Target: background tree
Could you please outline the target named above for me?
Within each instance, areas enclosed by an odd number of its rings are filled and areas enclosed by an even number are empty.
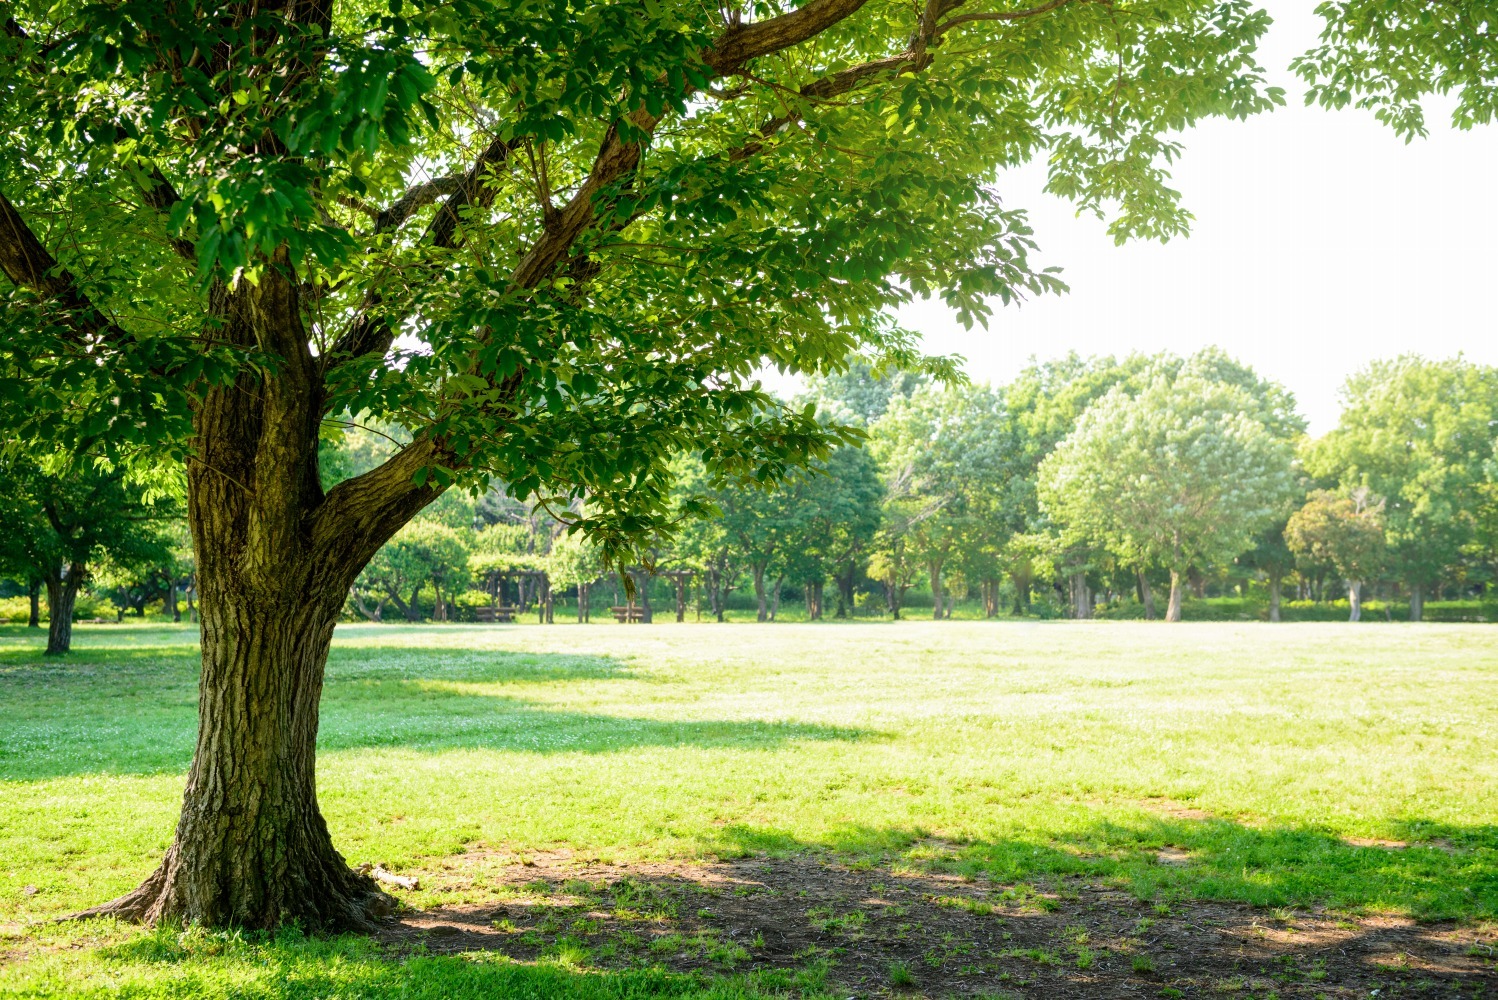
[[[1253,401],[1243,389],[1184,374],[1174,379],[1158,373],[1136,397],[1117,386],[1086,411],[1074,432],[1040,465],[1040,501],[1053,518],[1085,537],[1099,539],[1129,565],[1162,565],[1171,571],[1171,594],[1165,620],[1180,621],[1183,578],[1190,567],[1226,562],[1248,549],[1294,488],[1289,445],[1272,434],[1254,415]]]
[[[1383,561],[1385,549],[1381,499],[1371,496],[1366,488],[1359,488],[1346,495],[1323,490],[1313,491],[1304,505],[1291,515],[1285,529],[1285,541],[1292,552],[1303,554],[1313,561],[1330,564],[1347,584],[1351,622],[1361,620],[1361,583],[1372,576]]]
[[[25,536],[26,542],[11,543],[12,558],[30,560],[29,573],[41,579],[45,587],[49,621],[47,655],[60,655],[70,651],[74,608],[80,591],[103,562],[118,567],[155,567],[170,557],[170,544],[164,533],[165,525],[180,512],[167,496],[147,504],[147,489],[131,481],[122,469],[79,463],[54,473],[25,460],[0,461],[0,501],[9,530]]]
[[[1426,591],[1455,563],[1474,536],[1486,463],[1492,456],[1494,427],[1498,425],[1498,370],[1461,360],[1433,361],[1408,356],[1375,362],[1349,378],[1343,390],[1345,404],[1337,428],[1307,448],[1305,460],[1309,472],[1349,494],[1360,486],[1385,499],[1384,517],[1392,570],[1408,587],[1410,620],[1421,620]]]

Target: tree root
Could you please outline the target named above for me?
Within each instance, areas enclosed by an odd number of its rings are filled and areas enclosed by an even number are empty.
[[[333,933],[347,931],[370,933],[379,929],[381,919],[395,912],[401,904],[381,889],[369,874],[344,867],[345,885],[325,892],[322,899],[306,901],[310,904],[301,912],[279,912],[262,922],[265,927],[296,923],[311,931]],[[169,880],[174,873],[170,851],[159,867],[137,887],[124,895],[103,904],[56,918],[59,923],[98,918],[114,918],[124,922],[154,926],[166,921],[215,926],[246,923],[191,911],[181,892],[174,891]]]

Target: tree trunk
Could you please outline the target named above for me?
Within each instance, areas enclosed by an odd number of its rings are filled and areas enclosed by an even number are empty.
[[[322,362],[309,351],[295,283],[286,277],[283,253],[252,283],[210,289],[215,338],[271,354],[277,363],[244,367],[233,384],[209,386],[196,406],[187,475],[187,505],[195,558],[202,628],[197,740],[175,836],[160,866],[133,893],[81,915],[259,929],[295,922],[310,930],[368,929],[392,904],[372,879],[350,870],[333,845],[317,803],[315,751],[323,673],[335,624],[355,578],[377,549],[441,490],[412,481],[418,470],[449,458],[421,436],[381,466],[323,492],[316,463],[323,402]]]
[[[577,585],[578,596],[577,619],[579,623],[586,623],[589,619],[589,585],[584,582]]]
[[[1013,614],[1017,616],[1025,614],[1030,603],[1032,581],[1030,571],[1012,571],[1011,576],[1015,589],[1015,597],[1013,609]]]
[[[28,627],[35,629],[40,628],[40,621],[39,612],[41,581],[36,579],[31,579],[28,584],[29,610]]]
[[[1079,620],[1091,618],[1091,597],[1088,586],[1085,572],[1076,572],[1071,575],[1071,594],[1073,606],[1074,618]]]
[[[676,622],[683,623],[685,619],[687,575],[679,572],[674,576],[676,600]]]
[[[1274,623],[1281,622],[1281,579],[1277,574],[1269,577],[1269,594],[1270,598],[1269,613],[1269,622]]]
[[[1412,583],[1410,587],[1409,602],[1409,621],[1418,622],[1423,619],[1423,609],[1424,587],[1422,583]]]
[[[176,579],[168,579],[164,609],[173,622],[180,622],[181,618]]]
[[[1361,617],[1361,582],[1350,579],[1347,583],[1350,609],[1349,622],[1359,622]]]
[[[776,578],[771,595],[771,604],[769,620],[774,622],[777,617],[781,599],[781,593],[783,588],[784,574],[782,574]]]
[[[1143,607],[1146,620],[1153,620],[1156,616],[1152,589],[1142,569],[1136,569],[1135,578],[1137,596]]]
[[[943,599],[942,581],[941,577],[943,565],[941,560],[929,560],[928,565],[928,574],[933,600],[933,619],[938,620],[942,619]]]
[[[650,577],[646,572],[642,571],[636,576],[636,588],[639,594],[641,613],[640,620],[642,624],[653,624],[653,611],[650,601],[649,589]]]
[[[410,600],[404,609],[405,616],[408,622],[416,622],[420,620],[420,610],[418,602],[421,587],[419,585],[413,588]]]
[[[834,617],[841,618],[846,618],[853,614],[855,605],[853,591],[854,568],[850,563],[845,574],[835,576],[835,580],[838,590],[838,607]]]
[[[1182,605],[1182,573],[1174,567],[1171,571],[1171,585],[1168,605],[1165,617],[1165,622],[1177,622],[1181,621]]]
[[[763,623],[767,621],[768,615],[766,593],[764,582],[765,564],[761,562],[755,562],[751,564],[752,571],[753,585],[757,602],[757,622]]]
[[[77,594],[86,573],[86,567],[73,563],[64,572],[60,567],[46,578],[49,620],[48,639],[45,655],[61,655],[70,652],[74,610]]]

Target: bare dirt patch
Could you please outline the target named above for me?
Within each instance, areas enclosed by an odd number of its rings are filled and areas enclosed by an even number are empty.
[[[820,857],[754,857],[722,862],[603,865],[560,852],[522,856],[485,852],[455,857],[421,873],[423,883],[456,901],[402,914],[381,935],[387,943],[439,952],[498,951],[523,961],[553,956],[584,966],[614,968],[660,965],[681,971],[801,970],[839,996],[1141,997],[1210,995],[1299,998],[1498,996],[1498,928],[1422,923],[1391,917],[1358,918],[1330,913],[1270,911],[1240,905],[1193,902],[1159,906],[1107,888],[1069,882],[1048,887],[983,885],[945,874],[842,866]]]

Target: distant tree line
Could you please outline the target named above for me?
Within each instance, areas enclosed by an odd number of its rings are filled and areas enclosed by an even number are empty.
[[[632,565],[609,567],[585,537],[568,531],[568,512],[531,496],[521,501],[497,489],[477,498],[451,491],[397,533],[360,575],[349,596],[348,616],[372,620],[467,620],[529,614],[553,622],[558,601],[586,620],[600,598],[648,623],[663,601],[676,615],[720,620],[746,604],[760,622],[777,620],[788,597],[808,620],[920,612],[947,619],[959,605],[981,616],[1048,614],[1181,618],[1186,601],[1210,594],[1260,594],[1264,618],[1279,621],[1284,598],[1321,602],[1345,595],[1348,617],[1358,621],[1367,595],[1405,604],[1416,621],[1431,595],[1484,596],[1498,579],[1498,370],[1462,360],[1428,361],[1414,356],[1375,362],[1347,381],[1339,426],[1312,439],[1290,393],[1215,348],[1184,358],[1168,355],[1063,359],[1033,364],[1008,385],[947,384],[861,365],[813,380],[801,401],[827,420],[859,428],[860,437],[777,490],[751,480],[714,482],[694,455],[677,457],[672,498],[683,515],[675,531],[646,538]],[[80,592],[123,617],[157,604],[175,620],[192,611],[192,553],[172,484],[136,482],[102,465],[52,475],[42,466],[10,459],[0,470],[0,511],[10,529],[0,541],[1,594],[27,597],[29,623],[49,622],[49,651],[66,651]],[[398,433],[349,418],[326,427],[320,466],[327,487],[373,467],[402,445]]]

